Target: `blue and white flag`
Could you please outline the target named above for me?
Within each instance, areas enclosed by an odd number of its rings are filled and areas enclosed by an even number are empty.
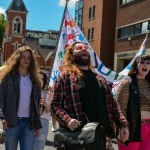
[[[93,65],[95,68],[97,73],[101,74],[105,79],[111,82],[119,81],[127,77],[123,75],[115,72],[105,67],[105,66],[99,58],[95,53],[91,46],[90,45],[82,32],[75,21],[74,20],[68,10],[67,8],[65,14],[65,15],[62,28],[61,31],[60,37],[57,50],[53,67],[51,74],[49,86],[53,86],[54,81],[56,78],[60,73],[59,68],[61,65],[65,51],[66,47],[72,43],[78,41],[80,41],[89,45],[90,47],[90,53],[92,60]]]
[[[137,52],[135,56],[132,60],[132,61],[125,67],[126,68],[119,73],[127,76],[129,71],[130,71],[131,67],[133,63],[133,62],[136,58],[137,57],[141,55],[145,54],[146,50],[147,41],[148,37],[148,34],[146,34],[146,36],[141,46],[140,47],[139,51]],[[113,84],[112,91],[114,95],[115,99],[117,96],[117,91],[119,86],[121,82],[122,81],[118,82],[114,82]]]
[[[141,55],[145,54],[146,50],[146,47],[148,35],[146,33],[146,36],[139,50],[135,56],[132,60],[128,65],[129,66],[124,67],[126,68],[120,72],[121,74],[126,75],[127,75],[129,71],[131,68],[132,64],[136,57]]]

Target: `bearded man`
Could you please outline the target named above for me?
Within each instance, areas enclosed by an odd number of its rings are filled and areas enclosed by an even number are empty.
[[[77,129],[81,127],[81,122],[85,124],[91,122],[98,122],[101,126],[102,132],[99,133],[99,141],[94,143],[95,145],[85,148],[85,150],[90,149],[90,150],[97,146],[97,148],[93,150],[106,150],[106,141],[105,137],[107,136],[114,137],[114,131],[113,120],[120,129],[120,137],[123,142],[127,140],[129,135],[127,128],[127,122],[122,115],[115,100],[113,98],[110,87],[105,79],[94,71],[94,68],[91,63],[91,58],[89,52],[89,46],[81,42],[75,42],[67,48],[64,57],[62,66],[60,68],[61,73],[55,81],[54,88],[53,98],[51,103],[51,107],[50,107],[52,115],[57,119],[59,123],[61,128],[72,131],[73,135]],[[66,150],[73,150],[74,147],[66,147]],[[78,148],[74,148],[76,150]],[[61,130],[58,131],[61,132]]]

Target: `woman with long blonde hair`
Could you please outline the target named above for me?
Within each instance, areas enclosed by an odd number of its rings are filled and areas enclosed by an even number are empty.
[[[5,147],[6,145],[6,150],[17,150],[18,144],[19,141],[20,143],[20,149],[25,149],[32,150],[34,145],[34,139],[38,132],[36,131],[42,127],[41,124],[39,114],[39,109],[41,94],[41,90],[40,83],[37,76],[36,63],[34,56],[30,47],[26,46],[23,46],[13,53],[11,57],[7,60],[0,70],[0,116],[2,121],[3,129],[4,131],[5,129],[6,136]]]
[[[28,70],[29,70],[31,79],[37,83],[41,84],[40,83],[39,80],[37,76],[37,70],[36,61],[34,57],[33,53],[30,47],[26,46],[22,46],[24,47],[21,47],[13,53],[10,57],[4,64],[0,69],[0,81],[2,81],[9,72],[13,71],[18,69],[21,56],[21,54],[25,51],[29,51],[31,55],[31,60]]]

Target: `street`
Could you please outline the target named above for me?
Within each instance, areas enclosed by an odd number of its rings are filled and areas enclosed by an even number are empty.
[[[49,126],[49,131],[46,144],[44,150],[56,150],[53,146],[53,138],[54,134],[55,133],[51,132],[51,120]],[[0,144],[0,150],[5,150],[5,148],[4,144]],[[115,145],[114,143],[113,146],[115,149],[113,150],[118,150],[117,147],[116,143]],[[0,130],[2,130],[2,125],[0,122]],[[19,147],[18,150],[20,150]]]

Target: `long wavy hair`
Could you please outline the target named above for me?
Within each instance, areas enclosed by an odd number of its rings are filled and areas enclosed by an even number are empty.
[[[138,75],[138,70],[137,66],[140,60],[147,61],[145,60],[150,60],[150,55],[140,55],[142,56],[138,56],[134,61],[128,74],[128,75],[132,77],[136,77],[137,73]],[[145,79],[147,79],[150,83],[150,70],[149,72],[146,76]]]
[[[78,68],[76,63],[75,62],[73,58],[72,60],[73,56],[73,52],[74,46],[78,43],[83,43],[81,42],[75,42],[73,43],[69,46],[66,48],[65,53],[63,60],[62,66],[59,67],[59,70],[62,71],[68,71],[70,73],[75,73],[79,78],[83,76],[83,75],[82,71]],[[90,64],[88,65],[89,69],[94,71],[94,67],[92,66],[91,59],[90,60]]]
[[[3,79],[4,80],[7,75],[12,71],[18,70],[19,69],[19,65],[21,56],[22,53],[26,51],[29,51],[31,55],[31,61],[28,69],[29,71],[31,80],[36,83],[40,85],[40,84],[37,74],[37,70],[36,61],[33,53],[30,47],[26,46],[23,46],[21,47],[13,53],[10,57],[4,64],[0,69],[0,81],[1,83]]]

